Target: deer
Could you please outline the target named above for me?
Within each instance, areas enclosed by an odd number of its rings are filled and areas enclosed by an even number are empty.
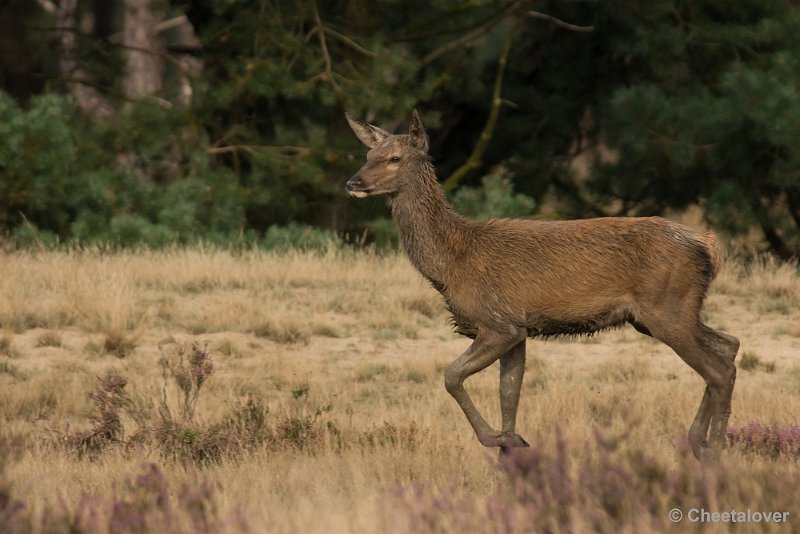
[[[499,219],[469,220],[452,209],[437,178],[430,154],[428,137],[418,112],[413,110],[407,133],[395,134],[344,114],[356,137],[369,148],[364,165],[346,182],[346,192],[356,198],[386,195],[404,252],[418,272],[442,295],[455,332],[473,340],[467,350],[445,368],[444,386],[463,411],[479,442],[486,447],[499,447],[501,456],[528,444],[516,431],[516,420],[525,368],[527,339],[588,335],[629,324],[639,332],[663,342],[704,379],[706,386],[696,415],[687,433],[693,455],[702,462],[717,460],[725,442],[736,375],[735,359],[739,348],[739,339],[705,325],[700,317],[705,297],[721,263],[713,232],[700,232],[661,217],[612,217],[572,220]],[[500,360],[499,392],[502,424],[497,431],[480,414],[463,384],[466,379]]]

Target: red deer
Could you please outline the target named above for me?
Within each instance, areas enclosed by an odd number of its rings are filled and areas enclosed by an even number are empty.
[[[456,331],[473,339],[472,345],[445,370],[445,387],[460,406],[482,445],[502,449],[529,446],[514,430],[525,364],[525,338],[586,335],[630,323],[640,332],[664,342],[704,379],[707,385],[687,438],[697,459],[715,458],[724,444],[736,374],[734,362],[740,342],[734,337],[706,326],[700,318],[705,295],[720,265],[713,236],[658,217],[593,219],[565,221],[541,221],[517,219],[468,220],[453,211],[445,197],[428,154],[428,139],[419,115],[413,111],[408,133],[394,135],[376,126],[346,117],[357,137],[369,148],[365,165],[345,184],[351,197],[387,195],[403,247],[414,267],[442,294]],[[500,359],[501,431],[493,429],[479,413],[463,385],[464,380]]]

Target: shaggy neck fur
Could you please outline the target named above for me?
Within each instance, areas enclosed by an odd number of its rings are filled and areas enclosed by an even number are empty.
[[[412,166],[405,187],[391,198],[391,210],[397,225],[402,245],[412,263],[440,292],[447,283],[449,268],[457,264],[457,256],[463,252],[467,235],[465,219],[452,211],[436,178],[435,171],[430,161],[426,159],[418,165]]]

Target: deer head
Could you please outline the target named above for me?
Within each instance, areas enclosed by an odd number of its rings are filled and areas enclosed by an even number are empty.
[[[367,162],[346,184],[346,188],[350,195],[359,198],[376,195],[392,195],[401,191],[420,163],[427,160],[428,142],[427,136],[419,114],[414,109],[407,134],[394,135],[378,127],[352,118],[346,114],[346,118],[358,138],[370,149],[367,154]]]

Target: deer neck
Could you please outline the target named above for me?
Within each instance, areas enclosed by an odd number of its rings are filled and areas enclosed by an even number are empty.
[[[420,169],[411,176],[406,187],[391,198],[391,210],[398,228],[401,243],[411,262],[438,290],[444,287],[455,263],[455,259],[464,243],[465,233],[465,219],[452,211],[436,178],[435,172],[430,162],[424,162]]]

